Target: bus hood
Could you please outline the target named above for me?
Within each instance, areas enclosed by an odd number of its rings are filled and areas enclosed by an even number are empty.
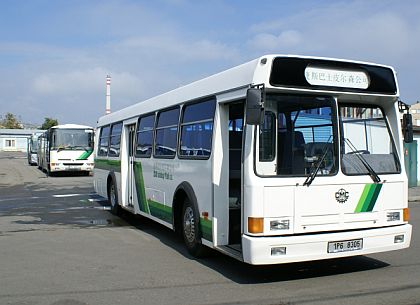
[[[344,230],[394,225],[402,222],[402,210],[407,204],[406,196],[403,182],[389,182],[385,183],[367,183],[340,185],[326,185],[296,186],[295,193],[294,233],[300,233]],[[400,211],[400,220],[388,221],[388,212],[397,212]]]
[[[264,186],[264,215],[265,221],[264,235],[282,235],[312,233],[317,232],[351,230],[373,227],[379,227],[403,224],[403,208],[407,208],[407,190],[406,185],[403,181],[395,182],[375,183],[323,184],[319,181],[309,186],[298,185],[294,186]],[[272,230],[272,223],[283,221],[289,224],[287,230]],[[389,221],[391,213],[393,220]]]

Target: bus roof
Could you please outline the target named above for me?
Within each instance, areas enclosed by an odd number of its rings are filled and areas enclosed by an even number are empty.
[[[341,63],[348,66],[353,64],[390,69],[393,79],[395,79],[395,73],[393,68],[389,66],[375,64],[366,62],[332,58],[291,55],[272,54],[270,55],[265,55],[248,62],[202,79],[189,84],[132,105],[112,113],[100,117],[97,126],[103,126],[118,121],[134,117],[144,113],[150,112],[197,99],[250,86],[257,78],[259,83],[264,83],[269,84],[269,80],[272,67],[271,64],[275,58],[279,58],[305,60],[309,60]],[[396,90],[395,95],[398,95],[398,88],[395,81]],[[262,64],[264,60],[269,63],[268,65]],[[282,86],[273,85],[273,88]],[[256,73],[258,67],[260,72]]]
[[[93,129],[93,127],[84,125],[74,124],[63,124],[61,125],[57,125],[50,128],[54,129]]]

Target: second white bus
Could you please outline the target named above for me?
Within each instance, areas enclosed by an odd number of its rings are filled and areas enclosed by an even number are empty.
[[[94,129],[89,126],[74,124],[64,124],[51,127],[39,137],[38,144],[38,167],[51,175],[58,172],[84,172],[89,173],[93,170],[94,164],[93,150],[94,142]]]
[[[31,165],[37,165],[38,159],[38,137],[41,135],[39,134],[33,134],[28,138],[27,149],[27,154],[28,164]]]

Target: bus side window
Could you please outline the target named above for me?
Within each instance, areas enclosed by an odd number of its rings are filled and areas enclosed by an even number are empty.
[[[154,156],[164,158],[174,158],[176,153],[177,142],[177,138],[179,115],[179,107],[167,110],[161,111],[158,115],[156,127],[156,134],[154,146]]]
[[[146,116],[139,118],[137,133],[137,144],[135,153],[136,157],[149,158],[152,154],[153,132],[155,118],[155,114],[151,114]]]
[[[264,122],[260,127],[259,142],[259,162],[270,162],[274,160],[276,151],[275,147],[276,143],[276,118],[274,113],[270,111],[265,111]]]
[[[205,159],[209,158],[211,151],[213,126],[213,122],[215,109],[215,100],[214,99],[206,101],[192,104],[184,106],[181,127],[180,149],[179,151],[180,157]]]
[[[106,156],[108,155],[108,151],[109,137],[110,126],[103,126],[101,129],[99,142],[98,149],[98,156]]]
[[[121,139],[122,123],[116,123],[118,124],[113,124],[111,128],[110,141],[109,149],[108,154],[109,157],[118,157],[120,154],[120,143]]]

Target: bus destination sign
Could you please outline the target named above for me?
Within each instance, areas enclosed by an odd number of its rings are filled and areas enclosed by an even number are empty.
[[[394,95],[399,93],[395,79],[394,71],[389,67],[363,63],[311,58],[287,57],[275,57],[273,61],[270,77],[270,85],[277,87],[281,87],[298,88],[306,90],[316,90],[361,93]]]
[[[308,83],[312,85],[334,87],[348,88],[361,89],[367,89],[369,86],[369,77],[365,72],[361,71],[350,71],[334,69],[326,68],[322,68],[307,66],[305,70],[305,78]]]

